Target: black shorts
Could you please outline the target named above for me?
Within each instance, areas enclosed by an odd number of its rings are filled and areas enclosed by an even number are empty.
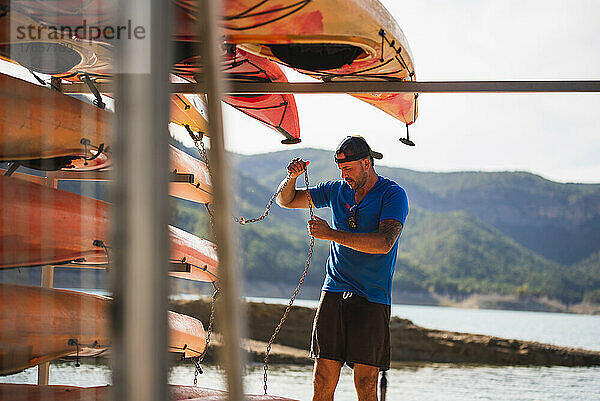
[[[351,368],[356,363],[377,367],[381,370],[388,370],[390,366],[390,313],[391,309],[389,305],[371,302],[365,298],[354,294],[345,298],[349,293],[327,292],[323,291],[321,297],[320,302],[314,319],[310,354],[311,358],[321,358],[339,361],[343,364],[347,363]]]

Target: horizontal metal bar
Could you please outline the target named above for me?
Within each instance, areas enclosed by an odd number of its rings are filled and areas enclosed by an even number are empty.
[[[62,180],[91,181],[111,181],[111,171],[103,170],[105,171],[69,171],[59,170],[59,171],[48,173],[48,176],[53,179]],[[170,178],[170,182],[179,183],[194,183],[194,175],[189,173],[171,173]]]
[[[587,81],[459,81],[415,82],[362,81],[350,82],[297,82],[293,83],[285,82],[258,83],[252,82],[229,82],[228,93],[233,95],[279,93],[304,94],[331,93],[454,93],[483,92],[503,93],[538,92],[600,92],[600,80],[591,80]],[[171,93],[206,93],[206,85],[203,83],[171,83]],[[86,84],[75,83],[68,85],[63,85],[63,93],[90,93],[89,89]],[[98,83],[97,87],[101,93],[111,93],[113,89],[111,83]]]

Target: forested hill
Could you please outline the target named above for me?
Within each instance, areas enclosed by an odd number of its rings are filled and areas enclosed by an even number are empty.
[[[405,169],[376,166],[378,173],[393,179],[406,189],[412,206],[435,212],[464,211],[497,229],[518,243],[548,259],[563,264],[572,264],[585,259],[600,249],[600,184],[562,184],[549,181],[533,174],[521,172],[502,172],[496,173],[474,172],[442,173],[419,172]],[[310,160],[309,175],[312,183],[339,177],[339,173],[333,161],[333,152],[313,149],[297,149],[252,156],[235,156],[238,171],[241,175],[252,177],[267,188],[274,188],[284,175],[284,169],[291,157],[300,157]]]

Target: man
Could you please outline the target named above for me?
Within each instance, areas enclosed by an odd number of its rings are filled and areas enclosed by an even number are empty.
[[[332,211],[332,227],[326,221],[316,216],[307,225],[309,233],[319,239],[331,241],[321,298],[314,322],[310,356],[315,359],[313,401],[332,400],[342,365],[346,362],[354,371],[354,381],[359,401],[377,401],[378,371],[390,369],[390,332],[389,328],[392,278],[395,266],[398,242],[408,211],[408,201],[405,191],[393,181],[377,175],[373,166],[373,159],[382,159],[382,154],[371,150],[366,141],[360,136],[348,136],[338,146],[334,159],[341,173],[341,180],[322,183],[309,189],[309,200],[305,190],[295,189],[296,178],[303,173],[310,162],[295,158],[286,166],[290,181],[277,198],[277,203],[284,208],[307,208],[310,201],[316,208],[329,207]]]

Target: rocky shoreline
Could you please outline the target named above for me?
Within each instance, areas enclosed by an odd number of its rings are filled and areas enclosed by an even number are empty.
[[[391,323],[392,345],[392,363],[421,362],[485,364],[496,365],[576,366],[600,366],[600,352],[511,339],[506,339],[490,336],[428,329],[414,325],[410,320],[393,317]],[[315,309],[294,306],[276,340],[270,356],[270,361],[274,363],[283,363],[306,364],[312,363],[308,356],[312,323]],[[263,362],[266,344],[286,308],[282,305],[246,302],[247,334],[243,346],[250,361]],[[171,310],[193,316],[207,323],[210,312],[210,300],[174,301],[170,306]],[[206,361],[215,360],[214,352],[221,346],[220,337],[215,335]],[[215,322],[217,332],[220,318],[216,315]]]

